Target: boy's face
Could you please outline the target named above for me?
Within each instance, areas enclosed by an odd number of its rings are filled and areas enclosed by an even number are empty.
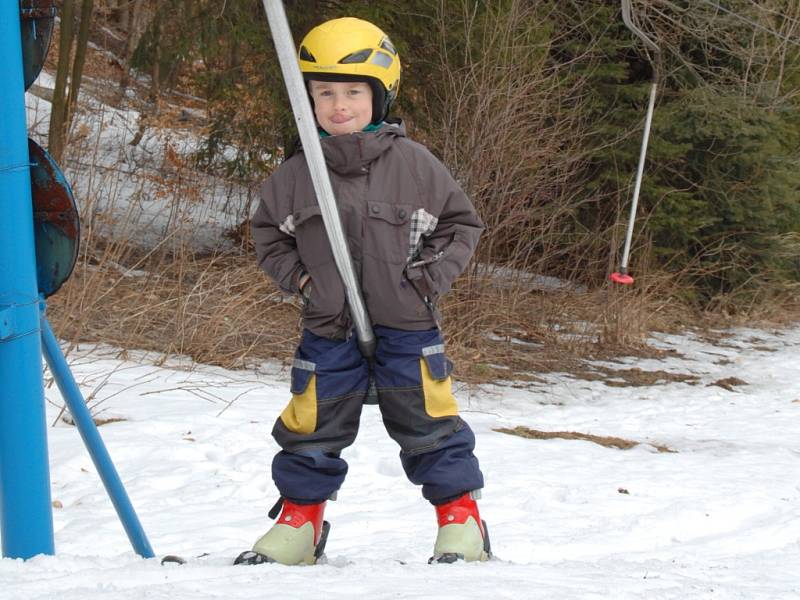
[[[333,136],[347,134],[363,130],[372,120],[372,90],[366,82],[335,82],[317,81],[311,80],[310,85],[310,91],[314,104],[314,111],[319,125],[328,133]]]

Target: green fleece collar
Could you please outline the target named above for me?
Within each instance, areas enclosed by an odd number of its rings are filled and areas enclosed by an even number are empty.
[[[371,123],[362,129],[362,132],[373,132],[377,131],[382,127],[384,123],[382,122],[378,124]],[[327,137],[332,137],[329,133],[323,129],[320,128],[318,129],[320,138],[323,139]]]

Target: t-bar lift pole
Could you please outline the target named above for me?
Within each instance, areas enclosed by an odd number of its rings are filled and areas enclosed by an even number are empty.
[[[622,259],[618,271],[611,274],[610,278],[613,282],[629,286],[635,280],[628,273],[628,265],[632,238],[647,149],[657,91],[657,78],[656,63],[661,49],[634,23],[631,10],[631,0],[621,0],[623,20],[628,29],[656,54],[656,60],[653,65],[653,74],[638,165],[627,228],[625,244]]]
[[[25,88],[25,58],[22,51],[19,3],[0,1],[0,58],[7,66],[6,74],[0,81],[0,202],[4,213],[0,221],[0,321],[0,536],[2,540],[2,556],[27,559],[39,554],[54,554],[54,543],[45,418],[41,358],[43,354],[132,544],[138,555],[150,559],[154,554],[54,335],[44,315],[46,289],[40,295],[37,267],[47,274],[49,265],[37,265],[31,182],[33,175],[26,128],[24,96]],[[47,180],[46,191],[49,201],[71,191],[60,186],[60,178],[47,179],[58,167],[49,163],[50,170],[37,162],[36,186],[41,185],[42,176]]]
[[[26,124],[19,2],[3,0],[0,4],[0,59],[4,62],[3,75],[0,79],[0,205],[2,209],[0,220],[0,365],[0,533],[3,556],[24,559],[40,554],[54,554],[54,543],[42,373],[39,302],[36,269],[31,188]]]
[[[298,61],[293,40],[283,5],[282,0],[263,0],[278,57],[313,184],[337,268],[343,282],[350,311],[355,326],[360,352],[369,359],[374,355],[376,341],[364,303],[342,227],[334,194],[326,166],[315,121]]]

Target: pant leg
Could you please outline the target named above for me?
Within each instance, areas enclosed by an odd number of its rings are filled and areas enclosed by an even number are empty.
[[[282,496],[296,502],[307,503],[320,501],[330,497],[341,486],[347,472],[347,464],[340,456],[341,450],[352,444],[357,434],[363,401],[367,391],[369,375],[368,366],[358,349],[355,336],[345,341],[322,338],[304,329],[302,340],[296,352],[291,375],[292,399],[275,423],[272,434],[282,449],[273,459],[272,468],[273,479]]]
[[[423,497],[435,503],[483,487],[483,478],[477,459],[473,453],[475,441],[472,431],[458,414],[457,402],[453,395],[451,378],[452,364],[445,356],[443,340],[438,329],[423,331],[406,331],[376,326],[377,347],[374,374],[384,424],[389,434],[401,447],[400,458],[407,476],[412,483],[422,486]]]

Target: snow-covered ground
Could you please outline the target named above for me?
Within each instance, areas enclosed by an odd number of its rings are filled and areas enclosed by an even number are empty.
[[[359,439],[345,453],[351,474],[325,516],[333,523],[324,565],[235,567],[230,562],[270,525],[266,513],[277,496],[267,470],[276,447],[268,432],[287,398],[287,371],[269,363],[254,371],[230,371],[178,361],[155,367],[157,357],[131,354],[119,361],[110,348],[83,348],[71,357],[75,376],[101,416],[123,418],[100,429],[156,553],[198,557],[179,567],[135,556],[75,429],[61,421],[49,430],[57,555],[28,560],[0,560],[0,596],[3,600],[192,599],[425,598],[781,599],[800,597],[800,328],[779,332],[743,331],[714,345],[691,336],[657,336],[652,343],[681,353],[662,360],[627,360],[602,366],[696,375],[697,384],[666,382],[647,387],[613,387],[560,375],[545,375],[546,383],[497,385],[458,390],[464,416],[477,432],[479,457],[487,479],[481,509],[489,524],[496,560],[484,564],[426,565],[436,532],[433,510],[402,474],[397,448],[384,432],[376,407],[365,407]],[[494,430],[519,425],[550,431],[567,431],[618,436],[642,443],[631,450],[620,450],[585,441],[524,439]],[[47,390],[49,420],[56,421],[60,399],[55,387]],[[725,388],[712,384],[733,376],[744,382]],[[673,452],[657,452],[656,444],[668,446]]]

